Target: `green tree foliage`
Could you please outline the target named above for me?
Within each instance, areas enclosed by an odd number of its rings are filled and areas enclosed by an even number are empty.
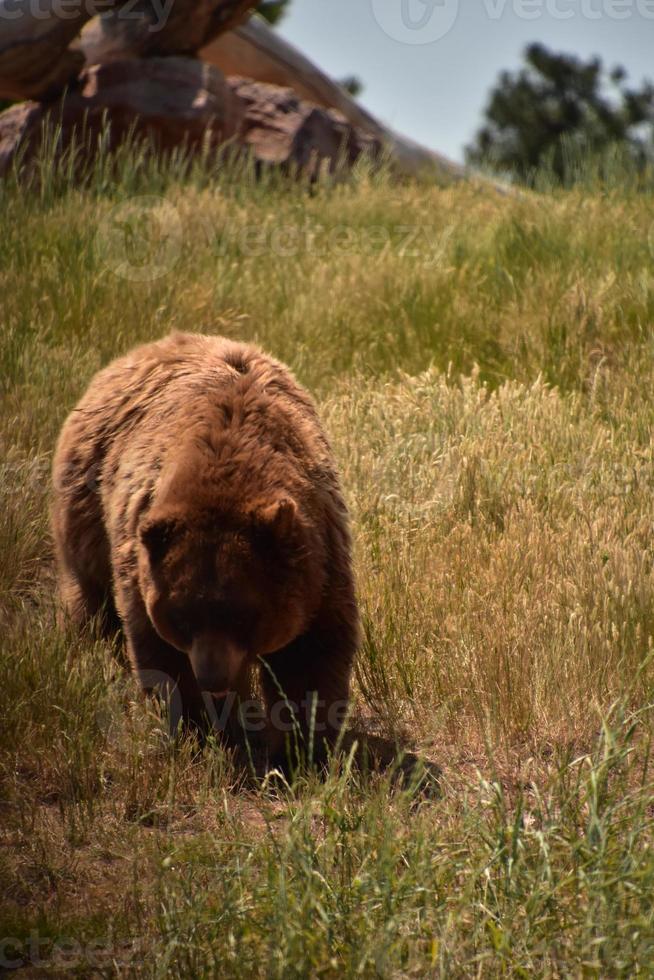
[[[654,145],[654,86],[646,81],[639,90],[627,87],[625,70],[619,67],[608,73],[598,57],[585,62],[569,55],[550,52],[541,44],[532,44],[525,51],[525,67],[515,73],[503,71],[484,111],[486,122],[466,149],[468,163],[489,165],[495,169],[514,172],[519,178],[528,182],[538,167],[546,165],[559,180],[566,181],[568,159],[575,150],[585,153],[600,154],[619,146],[640,166],[652,160]]]
[[[280,21],[287,11],[289,4],[289,0],[263,0],[259,4],[257,10],[269,23],[275,25]]]
[[[363,84],[360,78],[355,75],[349,75],[340,80],[339,83],[343,89],[348,92],[351,96],[355,98],[361,94],[363,90]]]

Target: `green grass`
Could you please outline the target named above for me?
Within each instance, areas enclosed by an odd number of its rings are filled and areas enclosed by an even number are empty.
[[[270,177],[256,183],[246,169],[154,165],[134,149],[112,167],[102,160],[83,189],[46,159],[32,186],[10,179],[1,187],[0,490],[0,940],[0,956],[84,976],[203,977],[649,976],[654,970],[654,845],[650,756],[654,678],[654,202],[629,182],[585,180],[574,190],[502,195],[482,185],[397,184],[364,168],[345,182],[308,189]],[[292,787],[240,788],[222,752],[213,746],[199,759],[164,738],[160,720],[105,643],[57,631],[47,510],[49,457],[60,425],[95,371],[115,355],[174,329],[214,332],[257,342],[290,365],[316,396],[339,462],[352,514],[365,639],[358,659],[354,709],[374,731],[407,738],[444,769],[442,799],[425,801],[336,760],[329,778]],[[159,197],[160,228],[143,196]],[[143,278],[144,264],[163,274]]]

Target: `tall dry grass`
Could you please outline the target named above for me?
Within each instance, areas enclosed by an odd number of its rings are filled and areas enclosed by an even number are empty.
[[[247,169],[155,165],[135,149],[112,168],[101,160],[83,189],[45,158],[35,184],[8,179],[0,189],[2,294],[0,454],[0,718],[0,958],[38,969],[126,976],[633,976],[654,969],[650,747],[654,620],[653,503],[654,205],[628,180],[599,183],[591,174],[574,189],[504,197],[481,186],[398,185],[364,168],[345,184],[291,187],[272,176],[256,183]],[[425,802],[336,761],[329,779],[258,791],[234,787],[234,774],[218,746],[194,760],[189,747],[168,744],[159,719],[105,644],[57,631],[47,512],[48,463],[59,426],[94,372],[116,354],[173,329],[219,332],[256,341],[289,364],[316,395],[340,464],[352,513],[365,637],[357,667],[355,708],[372,728],[411,739],[444,768],[443,798]]]

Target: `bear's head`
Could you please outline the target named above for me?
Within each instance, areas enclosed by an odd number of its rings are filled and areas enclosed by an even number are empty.
[[[271,500],[261,500],[242,507],[215,507],[189,515],[188,510],[173,506],[155,506],[141,522],[138,535],[140,584],[148,615],[159,636],[188,655],[200,688],[218,694],[236,686],[242,671],[259,658],[281,649],[305,631],[319,603],[324,578],[323,564],[318,548],[293,499],[281,494]]]

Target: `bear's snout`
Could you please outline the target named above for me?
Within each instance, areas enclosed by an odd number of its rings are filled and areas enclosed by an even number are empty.
[[[194,639],[189,656],[195,677],[201,690],[217,694],[223,693],[235,686],[239,674],[243,668],[246,656],[245,651],[229,640],[221,636],[208,635]]]

